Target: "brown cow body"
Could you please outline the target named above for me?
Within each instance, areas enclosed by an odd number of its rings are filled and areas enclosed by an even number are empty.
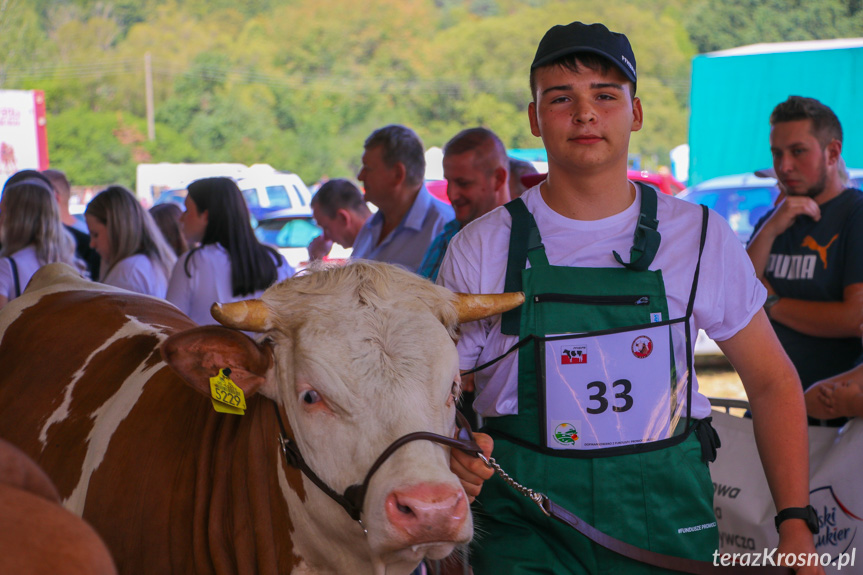
[[[58,494],[47,475],[22,452],[7,442],[0,440],[0,573],[22,575],[117,575],[107,548],[94,531],[78,517],[61,507]]]
[[[369,536],[344,512],[282,458],[278,438],[277,404],[281,404],[288,432],[324,420],[337,431],[344,418],[338,409],[320,415],[293,398],[295,382],[277,383],[290,373],[303,374],[303,386],[318,363],[306,369],[298,357],[298,330],[309,330],[305,320],[285,332],[294,344],[284,357],[283,335],[273,335],[277,343],[255,344],[237,332],[220,327],[198,328],[170,304],[66,277],[64,270],[36,276],[25,294],[2,309],[0,325],[0,435],[21,448],[49,473],[66,507],[84,517],[106,541],[122,574],[206,574],[407,573],[429,547],[439,556],[470,537],[472,530],[469,516],[439,532],[444,551],[435,539],[395,544],[377,542],[407,536],[370,525],[393,511],[369,507]],[[248,410],[243,417],[216,413],[209,399],[182,381],[164,361],[158,349],[169,336],[182,333],[193,339],[176,346],[181,354],[192,348],[211,375],[230,365],[240,386],[245,373],[258,373],[259,383],[247,389]],[[381,448],[359,445],[352,456],[330,463],[328,467],[358,467],[347,474],[343,468],[318,473],[338,491],[361,478]],[[402,448],[384,468],[404,469],[412,449],[426,465],[447,463],[446,451],[435,444],[418,442]],[[247,340],[250,351],[212,352],[209,340],[219,329]],[[383,416],[387,433],[397,436],[430,426],[429,422],[405,423]],[[327,468],[332,449],[319,452],[295,435],[310,465]],[[446,468],[449,479],[431,470],[433,485],[459,484]],[[437,319],[443,335],[429,336],[422,346],[449,336]],[[260,366],[234,357],[251,353]],[[390,500],[400,487],[383,486]],[[383,498],[372,487],[366,501]],[[454,375],[445,373],[439,377],[445,387]],[[327,398],[342,390],[320,391]],[[454,348],[445,361],[455,363]],[[463,500],[451,505],[465,510]],[[430,393],[444,401],[447,394]],[[450,428],[427,431],[452,433]],[[371,442],[381,443],[376,431]],[[425,479],[408,478],[416,485]],[[440,422],[453,415],[436,416]]]

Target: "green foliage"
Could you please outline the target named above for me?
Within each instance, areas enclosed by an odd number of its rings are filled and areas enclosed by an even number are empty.
[[[527,72],[539,39],[551,25],[572,21],[603,22],[629,36],[638,59],[639,89],[645,112],[645,127],[632,138],[631,148],[649,168],[668,163],[667,151],[686,140],[690,61],[697,52],[754,42],[858,35],[863,26],[860,0],[825,0],[805,3],[798,0],[612,0],[603,3],[577,0],[0,0],[0,88],[44,89],[49,113],[49,145],[52,164],[67,171],[76,183],[133,185],[135,165],[142,161],[268,163],[280,169],[295,171],[309,183],[322,177],[355,177],[365,136],[384,124],[403,123],[416,129],[427,146],[442,145],[459,130],[479,124],[491,128],[511,147],[540,147],[542,142],[531,134],[525,112],[530,101]],[[152,62],[157,141],[146,139],[145,54]]]
[[[685,20],[686,27],[699,52],[708,52],[756,43],[794,41],[851,37],[858,37],[863,29],[863,6],[859,0],[820,0],[816,2],[803,2],[799,0],[728,0],[721,2],[710,0],[699,0],[693,7]]]
[[[141,162],[187,162],[202,161],[197,149],[190,147],[185,137],[181,136],[168,125],[156,125],[158,143],[146,141],[146,125],[143,119],[119,112],[92,112],[80,109],[72,108],[50,117],[48,124],[49,156],[52,166],[65,171],[75,185],[101,185],[118,184],[134,188],[136,165]]]
[[[49,136],[49,156],[53,166],[66,172],[72,182],[84,185],[105,185],[115,183],[128,186],[134,179],[135,167],[130,148],[121,144],[117,137],[117,132],[122,121],[122,115],[115,112],[106,112],[81,114],[81,110],[70,109],[51,117],[48,124]]]

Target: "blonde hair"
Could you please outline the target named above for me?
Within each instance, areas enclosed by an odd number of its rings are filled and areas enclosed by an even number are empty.
[[[38,180],[28,179],[10,186],[3,191],[4,222],[0,234],[2,245],[0,256],[7,257],[31,245],[35,247],[38,262],[42,265],[58,262],[66,263],[80,270],[84,269],[83,263],[75,257],[75,244],[73,238],[64,228],[60,220],[59,210],[53,191],[45,184]]]
[[[93,217],[107,227],[108,240],[111,246],[111,260],[106,262],[100,272],[100,279],[104,279],[116,263],[136,254],[143,254],[164,271],[166,277],[170,277],[176,258],[172,248],[168,245],[150,214],[144,209],[132,193],[122,186],[111,186],[96,195],[87,206],[85,215]]]

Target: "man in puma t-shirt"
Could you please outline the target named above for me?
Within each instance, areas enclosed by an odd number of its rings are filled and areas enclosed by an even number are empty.
[[[863,322],[863,191],[846,188],[839,168],[843,137],[839,120],[830,108],[811,98],[792,96],[775,107],[771,115],[770,145],[777,178],[786,190],[787,196],[757,224],[747,249],[758,276],[769,291],[765,308],[779,339],[798,371],[804,390],[817,381],[851,369],[863,352],[860,327]]]

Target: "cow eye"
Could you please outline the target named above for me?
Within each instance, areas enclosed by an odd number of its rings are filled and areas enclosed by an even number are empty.
[[[307,404],[313,404],[317,403],[321,401],[321,396],[317,391],[313,390],[309,390],[304,392],[301,396],[302,401]]]

